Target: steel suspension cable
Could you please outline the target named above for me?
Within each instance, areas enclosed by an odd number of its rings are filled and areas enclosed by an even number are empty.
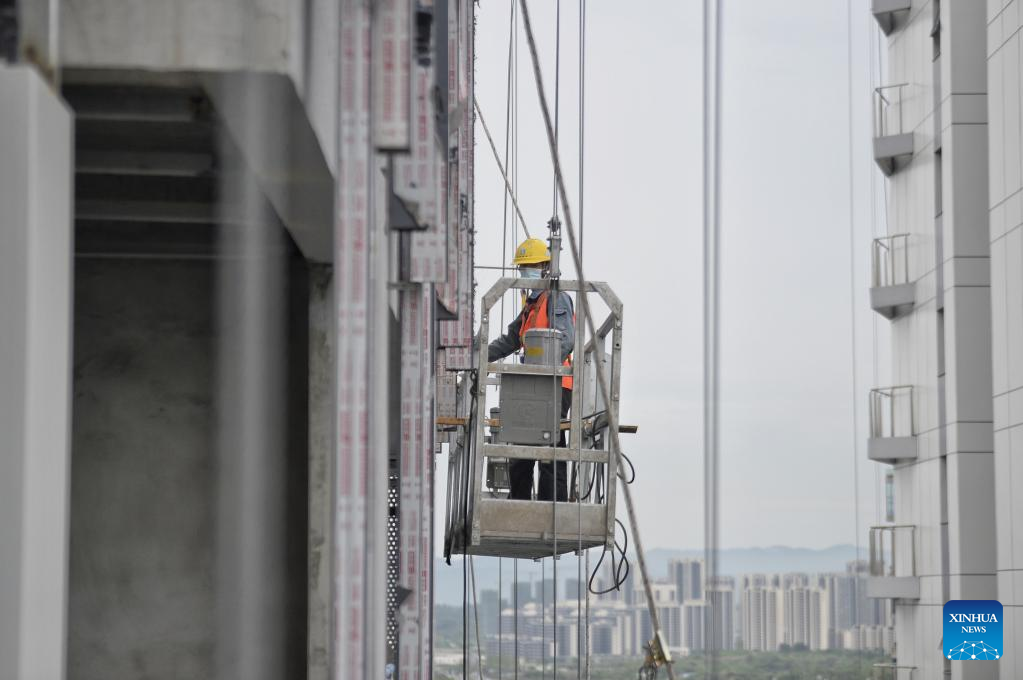
[[[513,1],[510,6],[507,75],[506,86],[506,105],[504,167],[508,167],[511,130],[512,92],[512,66],[514,31],[514,18],[516,5]],[[503,677],[503,558],[498,557],[498,676],[499,680]],[[506,186],[503,199],[502,223],[502,244],[501,267],[502,277],[507,275],[508,225],[508,213],[509,193]],[[501,304],[501,328],[505,327],[505,299],[502,295]]]
[[[579,209],[580,213],[579,236],[579,252],[580,265],[583,260],[584,228],[584,160],[585,138],[584,130],[585,116],[585,52],[586,0],[580,0],[580,78],[579,127]],[[584,659],[585,668],[584,677],[589,680],[590,676],[590,626],[589,622],[590,600],[590,590],[587,583],[585,587],[585,600],[582,655]],[[584,573],[589,576],[590,570],[590,557],[588,549],[585,553]],[[582,576],[578,588],[584,588]]]
[[[518,680],[519,655],[518,652],[518,631],[519,633],[518,618],[519,605],[518,598],[519,592],[518,569],[518,559],[514,559],[513,564],[513,627],[514,631],[513,638],[514,666],[514,680]]]
[[[547,133],[548,144],[554,165],[557,186],[572,254],[578,274],[579,287],[585,291],[587,284],[579,255],[578,241],[571,215],[558,152],[556,146],[550,113],[544,92],[538,54],[530,20],[526,0],[520,0],[521,11],[532,63],[535,83]],[[653,631],[658,635],[661,631],[638,527],[638,522],[629,484],[621,484],[636,547],[636,552],[642,578]],[[618,418],[613,407],[607,410],[613,453],[619,478],[623,477],[618,463],[620,456],[620,444],[618,432]],[[613,404],[606,379],[603,362],[595,362],[598,388],[606,404]],[[591,336],[595,337],[597,333],[589,307],[586,295],[581,295],[580,300],[584,318]],[[670,679],[675,679],[673,667],[669,663],[666,667]]]
[[[558,583],[557,573],[558,553],[557,512],[558,480],[558,461],[552,461],[553,482],[552,503],[553,546],[552,551],[552,580],[553,584],[552,593],[552,608],[553,677],[557,679],[557,635],[558,613],[557,601]],[[554,91],[555,113],[554,132],[556,149],[558,144],[558,130],[560,91],[560,10],[561,0],[556,0],[555,43],[555,84]],[[557,206],[557,181],[554,177],[552,216],[555,221],[558,217]],[[554,404],[560,404],[560,381],[553,379]],[[551,293],[556,308],[560,294],[555,280]],[[560,411],[557,422],[560,429]]]
[[[497,608],[498,622],[498,678],[503,677],[502,666],[503,625],[503,558],[498,557],[498,604]]]
[[[554,129],[555,147],[558,148],[559,138],[559,103],[560,79],[560,0],[556,0],[556,8],[555,63],[554,111]],[[552,177],[553,186],[552,191],[552,215],[556,218],[558,215],[557,201],[558,197],[556,177]]]
[[[540,560],[541,570],[540,586],[541,594],[541,679],[545,678],[546,668],[546,605],[545,566],[543,560]]]
[[[849,246],[850,310],[850,333],[852,407],[852,429],[853,441],[852,450],[853,462],[854,524],[856,559],[859,560],[861,540],[860,533],[859,446],[858,441],[859,403],[857,345],[856,300],[856,255],[854,160],[854,144],[853,123],[854,101],[853,72],[853,19],[852,0],[847,0],[847,86],[848,108],[847,113],[848,133],[848,212]],[[857,664],[861,677],[863,669],[863,658],[862,651],[857,651]]]
[[[506,93],[505,146],[504,151],[504,167],[508,168],[510,140],[511,135],[512,87],[512,65],[514,30],[514,17],[516,5],[513,1],[510,5],[511,14],[509,24],[508,59]],[[509,195],[508,186],[506,183],[503,199],[502,253],[501,260],[501,266],[502,276],[506,276],[508,240],[508,209]],[[505,320],[505,300],[503,295],[501,301],[501,327],[504,328]],[[500,571],[500,557],[499,559],[499,575]],[[499,657],[499,670],[500,668],[500,655]]]
[[[716,586],[718,581],[719,513],[719,385],[720,363],[719,339],[720,323],[720,190],[721,178],[721,94],[722,12],[720,0],[703,0],[703,188],[704,354],[703,397],[705,540],[705,560],[709,583]],[[712,601],[707,610],[710,648],[705,658],[705,674],[709,679],[718,677],[719,651],[717,641],[719,623],[716,609]]]
[[[579,473],[582,468],[580,447],[580,459],[576,465],[577,534],[578,539],[577,554],[577,587],[576,608],[577,630],[577,680],[582,680],[584,658],[588,674],[589,660],[588,647],[589,630],[588,609],[587,605],[585,624],[583,617],[582,591],[583,585],[583,557],[581,519],[581,477]],[[579,98],[578,104],[579,112],[579,136],[578,143],[579,165],[578,171],[579,179],[579,195],[578,199],[579,219],[580,261],[583,262],[583,245],[584,223],[583,217],[584,197],[584,158],[585,138],[584,134],[585,104],[585,0],[579,0],[579,74],[578,78]],[[588,606],[589,589],[587,586],[586,594]]]
[[[586,0],[579,0],[579,104],[579,137],[578,141],[579,153],[579,167],[578,171],[579,177],[579,240],[580,262],[584,260],[584,181],[585,117],[585,39],[586,17]]]
[[[476,582],[473,557],[468,555],[469,562],[472,590],[475,635],[477,651],[477,663],[479,680],[483,680],[482,652],[480,638],[478,604],[476,586]]]

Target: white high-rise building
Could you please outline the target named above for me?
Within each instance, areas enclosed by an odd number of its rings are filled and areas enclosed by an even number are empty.
[[[891,320],[891,380],[871,392],[870,458],[894,466],[894,524],[871,529],[870,596],[892,602],[897,652],[894,665],[914,669],[914,677],[1017,678],[1023,670],[1010,653],[996,663],[954,663],[934,653],[942,638],[941,606],[949,599],[998,599],[1004,606],[1005,648],[1012,651],[1023,638],[1016,581],[1023,568],[1023,524],[1015,524],[1023,466],[1012,461],[1023,455],[1023,186],[1020,4],[1017,0],[915,0],[911,2],[874,2],[875,15],[887,36],[887,67],[875,99],[874,153],[887,180],[887,234],[875,241],[871,307]]]
[[[699,651],[705,649],[705,633],[707,604],[703,601],[692,601],[682,604],[682,633],[681,646],[684,650],[693,651]]]
[[[744,645],[746,649],[757,651],[776,651],[781,643],[781,631],[784,625],[783,591],[778,588],[755,586],[743,591],[743,619]]]
[[[675,584],[677,601],[681,603],[692,600],[704,600],[704,560],[699,558],[687,558],[670,560],[668,565],[669,577]]]
[[[832,610],[830,606],[829,594],[827,589],[813,588],[809,590],[808,613],[808,647],[812,650],[825,650],[832,648]]]
[[[705,642],[709,649],[730,650],[735,648],[735,625],[734,616],[735,606],[734,591],[731,582],[724,582],[717,585],[708,585],[705,591],[708,609],[712,609],[712,618],[708,618]],[[711,611],[704,615],[710,617]]]
[[[1021,137],[1021,67],[1019,1],[990,0],[987,4],[987,68],[990,151],[988,204],[990,221],[992,374],[994,448],[995,552],[994,559],[998,599],[1004,606],[1005,650],[1020,649],[1023,638],[1023,536],[1023,511],[1023,466],[1019,462],[1023,452],[1023,328],[1023,202],[1023,141]],[[1023,664],[1009,651],[999,662],[1001,680],[1017,677],[1023,672]],[[966,549],[973,542],[974,526],[980,529],[982,539],[989,543],[990,524],[977,525],[969,527]],[[984,579],[979,598],[991,592],[992,586]],[[991,563],[990,550],[982,552],[985,568]],[[989,498],[992,494],[989,486],[981,492]]]

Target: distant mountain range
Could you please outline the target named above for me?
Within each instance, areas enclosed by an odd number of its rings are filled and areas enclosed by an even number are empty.
[[[821,549],[775,546],[759,548],[733,548],[720,551],[720,570],[723,575],[735,576],[746,573],[769,573],[790,572],[823,573],[844,571],[848,562],[856,558],[856,550],[853,545],[843,544]],[[435,604],[461,605],[463,592],[463,566],[461,557],[453,557],[450,567],[442,558],[435,558]],[[499,567],[499,559],[479,557],[474,560],[477,598],[483,590],[497,590],[500,570],[505,596],[510,597],[514,561],[506,558]],[[668,562],[673,559],[704,557],[703,551],[659,548],[646,552],[647,565],[652,578],[660,580],[666,578]],[[544,579],[552,579],[552,560],[547,559],[540,563],[524,560],[518,560],[518,581],[539,582],[542,570]],[[564,588],[565,580],[577,578],[579,566],[577,558],[570,554],[557,561],[559,588]],[[590,556],[590,570],[594,569],[601,552],[593,550]],[[633,577],[638,577],[638,569],[631,554]],[[865,557],[865,550],[861,548],[861,558]]]

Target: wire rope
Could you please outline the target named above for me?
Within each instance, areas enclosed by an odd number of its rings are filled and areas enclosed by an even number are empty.
[[[578,472],[582,469],[580,448],[580,459],[576,465],[577,536],[578,540],[577,551],[577,587],[576,608],[577,630],[577,680],[581,680],[583,676],[583,661],[585,658],[588,673],[589,651],[589,630],[588,607],[584,615],[582,599],[583,583],[583,559],[581,509],[581,478]],[[578,143],[579,165],[578,169],[579,181],[579,194],[578,201],[579,217],[580,261],[583,262],[584,206],[584,164],[585,136],[584,132],[585,116],[585,21],[586,10],[585,0],[579,0],[579,67],[578,84],[579,136]]]
[[[548,144],[554,166],[560,200],[572,254],[578,274],[578,283],[582,290],[587,290],[587,282],[580,262],[577,237],[573,223],[558,152],[556,147],[550,113],[544,93],[537,49],[529,16],[526,0],[520,0],[521,11],[532,63],[534,78],[548,139]],[[632,495],[628,485],[621,485],[636,546],[636,555],[645,591],[652,627],[656,634],[660,632],[659,620],[647,570]],[[611,457],[616,463],[620,448],[617,413],[610,407],[608,415],[611,438]],[[605,403],[610,404],[617,401],[618,394],[612,401],[602,362],[595,362],[598,388]],[[586,294],[580,297],[584,318],[591,336],[597,335]],[[674,669],[667,663],[666,668],[670,679],[674,680]],[[608,483],[616,483],[615,479]]]
[[[856,254],[854,157],[855,151],[853,126],[854,108],[853,62],[853,19],[852,0],[847,0],[847,98],[848,214],[849,244],[850,336],[852,406],[851,414],[852,418],[853,499],[856,560],[859,560],[861,544],[860,527],[859,453],[858,435],[859,409],[856,304]],[[861,677],[863,668],[863,656],[861,651],[857,651],[857,663]]]
[[[505,141],[504,156],[504,167],[508,168],[511,131],[512,93],[512,65],[514,30],[514,17],[516,5],[513,1],[510,6],[508,54],[506,97]],[[508,214],[509,192],[506,184],[503,199],[502,250],[501,263],[502,277],[507,275],[508,226]],[[501,327],[504,328],[505,322],[505,296],[501,297]]]
[[[541,678],[546,678],[546,603],[545,570],[545,565],[542,559],[540,560],[541,568],[540,584],[541,600],[540,618],[541,620]]]
[[[553,482],[552,497],[552,524],[553,528],[552,567],[552,636],[553,652],[552,657],[553,677],[557,679],[557,668],[558,650],[557,646],[558,616],[557,595],[558,578],[557,574],[558,558],[557,506],[558,496],[558,462],[556,459],[551,462]],[[554,91],[555,113],[555,145],[557,149],[559,130],[560,82],[561,0],[557,0],[555,4],[556,11],[555,32],[555,84]],[[552,228],[559,228],[557,224],[558,215],[557,208],[557,178],[553,177],[553,213]],[[560,295],[556,281],[553,281],[549,306],[552,302],[556,311]],[[555,408],[560,409],[560,380],[554,379],[553,384]],[[560,410],[554,431],[560,431]]]
[[[519,592],[518,567],[518,559],[513,559],[513,642],[514,664],[514,679],[518,680],[519,655],[518,652],[518,634],[519,630],[518,621],[519,604],[518,600]]]
[[[513,14],[514,52],[513,85],[513,141],[512,145],[513,167],[513,180],[515,190],[519,188],[519,85],[519,15],[516,7]],[[514,679],[518,680],[519,674],[519,648],[518,597],[519,586],[518,577],[518,558],[513,561],[515,596],[514,627]],[[516,227],[514,240],[517,244],[519,239]],[[515,302],[520,301],[516,295]],[[513,0],[512,5],[517,5]]]
[[[720,274],[721,91],[722,12],[720,0],[703,0],[703,182],[704,358],[703,390],[705,541],[705,560],[709,583],[716,584],[718,571],[719,511],[719,386]],[[710,679],[718,676],[719,650],[712,643],[705,658],[705,673]],[[707,610],[709,631],[717,631],[717,612],[712,604]]]
[[[511,132],[513,47],[514,39],[514,19],[516,6],[513,1],[510,5],[506,97],[504,167],[508,168]],[[503,677],[503,557],[498,558],[498,679]],[[508,213],[509,193],[506,186],[503,198],[502,225],[502,243],[501,270],[502,276],[507,276],[508,226]],[[501,328],[505,328],[505,296],[501,297]]]
[[[497,609],[498,623],[498,652],[497,656],[498,662],[498,678],[503,677],[502,660],[503,632],[503,558],[498,557],[498,599]]]
[[[477,653],[477,667],[479,676],[479,680],[483,680],[483,674],[482,651],[480,638],[478,606],[474,562],[472,555],[468,556],[471,581],[474,618],[474,624]]]

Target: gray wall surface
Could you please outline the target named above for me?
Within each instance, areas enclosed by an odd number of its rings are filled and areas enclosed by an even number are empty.
[[[1021,677],[1023,663],[1014,652],[1023,644],[1023,473],[1023,141],[1021,131],[1023,104],[1021,38],[1020,2],[1016,0],[988,0],[987,5],[987,65],[990,129],[989,159],[990,191],[988,201],[990,254],[993,400],[997,553],[997,598],[1003,605],[1004,645],[1008,653],[998,662],[999,677],[1004,680]]]
[[[218,566],[218,493],[231,486],[245,494],[242,480],[220,479],[218,428],[227,406],[219,404],[216,260],[82,259],[77,262],[75,301],[74,412],[72,462],[68,678],[93,680],[200,678],[218,677],[218,644],[225,624]],[[305,264],[293,256],[284,286],[287,368],[277,404],[286,412],[279,418],[286,429],[273,493],[283,499],[282,533],[264,539],[272,555],[245,555],[243,567],[250,568],[255,560],[266,559],[284,567],[271,573],[276,582],[268,589],[282,595],[280,652],[287,678],[306,677],[307,446],[307,296]]]
[[[210,261],[100,260],[78,260],[76,278],[75,361],[68,673],[69,678],[212,677],[214,655],[214,479],[213,366],[214,332],[213,265]]]
[[[334,316],[332,268],[328,265],[316,265],[310,271],[309,344],[310,378],[309,387],[309,543],[308,586],[309,590],[308,627],[309,680],[326,680],[329,676],[329,657],[331,600],[330,593],[332,556],[331,552],[332,464],[334,428]]]

